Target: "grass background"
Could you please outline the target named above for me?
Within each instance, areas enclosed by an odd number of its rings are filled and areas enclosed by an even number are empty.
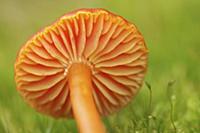
[[[158,133],[169,133],[173,132],[188,133],[200,133],[200,1],[198,0],[115,0],[110,1],[102,0],[0,0],[0,133],[72,133],[77,132],[76,126],[74,120],[57,120],[41,115],[25,104],[17,92],[15,88],[13,67],[17,52],[23,43],[30,37],[39,30],[55,21],[59,17],[68,12],[78,8],[97,7],[105,8],[122,16],[130,21],[135,23],[145,37],[146,43],[149,49],[149,66],[147,75],[145,80],[150,84],[151,90],[143,84],[141,91],[131,103],[124,109],[104,119],[108,131],[112,133]]]

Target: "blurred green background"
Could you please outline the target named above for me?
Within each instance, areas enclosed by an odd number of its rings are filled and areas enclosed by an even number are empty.
[[[137,26],[145,38],[146,43],[149,49],[149,66],[147,75],[145,80],[151,85],[152,90],[152,102],[150,102],[150,92],[145,85],[137,96],[126,108],[115,114],[103,119],[109,132],[118,133],[129,133],[163,132],[200,133],[200,0],[114,0],[110,1],[102,0],[0,0],[0,133],[70,133],[77,132],[76,126],[73,120],[57,120],[41,115],[28,106],[22,99],[17,92],[15,88],[14,77],[14,64],[17,52],[26,41],[30,37],[42,28],[54,22],[57,18],[70,11],[80,8],[93,8],[97,7],[104,8],[122,16],[137,25]]]

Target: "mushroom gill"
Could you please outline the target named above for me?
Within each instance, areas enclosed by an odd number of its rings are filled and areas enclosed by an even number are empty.
[[[102,9],[81,9],[63,16],[52,25],[47,27],[33,37],[23,46],[18,55],[15,65],[15,77],[18,91],[30,105],[38,111],[54,117],[72,117],[72,108],[70,96],[69,82],[69,68],[75,63],[82,63],[89,67],[91,73],[92,95],[98,112],[102,115],[107,115],[121,108],[127,104],[140,88],[142,83],[147,66],[147,48],[145,44],[144,39],[134,24],[130,23],[121,17]]]

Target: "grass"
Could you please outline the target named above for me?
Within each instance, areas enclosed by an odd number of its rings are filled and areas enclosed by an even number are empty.
[[[138,94],[127,107],[116,113],[108,117],[103,119],[109,132],[112,133],[200,133],[200,127],[200,51],[200,42],[199,38],[200,32],[200,1],[194,0],[170,0],[166,1],[154,0],[139,0],[113,1],[69,0],[51,1],[45,0],[41,1],[9,0],[0,0],[0,91],[0,133],[72,133],[77,132],[76,126],[74,120],[55,120],[49,117],[41,115],[25,104],[17,92],[15,88],[13,66],[17,53],[22,44],[33,34],[46,25],[51,24],[54,20],[67,12],[78,8],[89,7],[100,7],[105,8],[123,16],[130,21],[135,23],[144,36],[149,50],[149,66],[145,81],[146,81]]]

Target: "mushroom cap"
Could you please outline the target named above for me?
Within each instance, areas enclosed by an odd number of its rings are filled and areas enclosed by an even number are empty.
[[[56,118],[72,116],[72,108],[70,100],[70,94],[68,86],[68,70],[73,62],[81,62],[87,65],[91,68],[92,82],[92,92],[95,103],[99,113],[102,115],[107,115],[125,106],[138,91],[142,84],[147,66],[147,54],[148,52],[143,37],[138,30],[135,25],[130,23],[123,18],[108,11],[101,9],[80,9],[63,16],[53,24],[45,28],[30,39],[26,43],[21,49],[15,63],[15,78],[17,89],[25,100],[34,108],[38,111]]]

